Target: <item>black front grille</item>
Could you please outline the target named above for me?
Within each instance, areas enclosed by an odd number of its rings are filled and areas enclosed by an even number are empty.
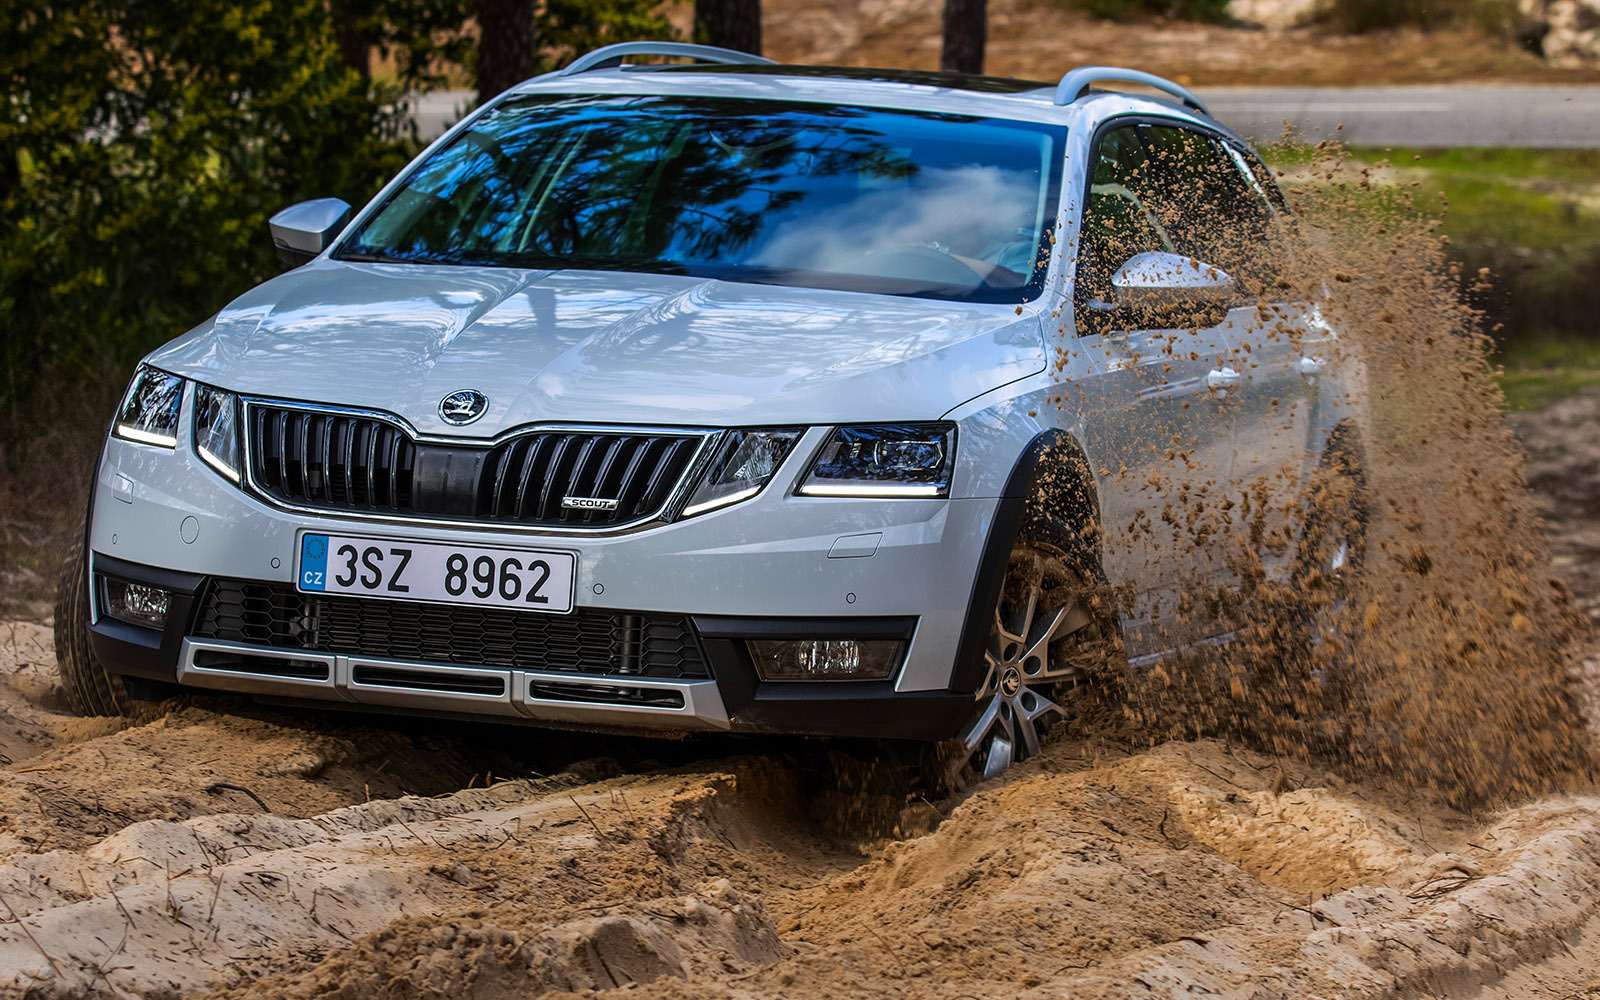
[[[636,675],[672,679],[697,679],[711,676],[691,622],[684,616],[581,608],[568,615],[549,615],[498,609],[302,594],[289,585],[218,579],[206,585],[192,633],[194,637],[347,655],[600,675]]]
[[[399,426],[374,417],[252,401],[248,409],[251,483],[268,496],[297,506],[328,510],[559,527],[602,527],[645,520],[661,512],[691,466],[703,437],[693,433],[628,433],[605,430],[531,430],[491,447],[415,442]]]
[[[481,518],[534,524],[595,525],[630,522],[660,510],[693,457],[699,438],[688,436],[639,435],[543,431],[524,434],[492,448],[480,476],[477,512]],[[614,510],[588,506],[564,507],[565,497],[617,501]]]
[[[251,475],[256,487],[283,501],[329,509],[369,512],[404,512],[413,508],[413,477],[416,455],[415,445],[401,430],[379,419],[348,414],[301,410],[256,404],[249,409]]]

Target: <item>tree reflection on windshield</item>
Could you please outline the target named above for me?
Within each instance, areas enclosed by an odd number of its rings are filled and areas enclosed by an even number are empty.
[[[871,291],[976,301],[1018,301],[1038,294],[1058,189],[1064,130],[1058,126],[917,112],[748,100],[603,96],[515,100],[491,111],[425,161],[337,253],[342,260],[659,271],[744,281]]]

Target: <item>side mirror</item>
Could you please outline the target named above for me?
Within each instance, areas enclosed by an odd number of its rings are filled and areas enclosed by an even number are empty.
[[[1129,259],[1112,277],[1112,293],[1117,309],[1130,313],[1140,327],[1207,326],[1215,324],[1235,296],[1236,288],[1233,278],[1218,267],[1182,255],[1164,252],[1143,252]]]
[[[279,258],[287,269],[305,264],[329,246],[349,221],[352,211],[349,204],[338,198],[322,198],[302,202],[284,209],[272,216],[268,223],[270,234]]]

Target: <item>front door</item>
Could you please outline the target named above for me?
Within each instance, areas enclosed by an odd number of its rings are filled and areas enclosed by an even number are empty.
[[[1242,377],[1232,337],[1244,310],[1230,310],[1205,325],[1175,327],[1115,307],[1110,278],[1130,257],[1149,250],[1189,254],[1192,241],[1182,188],[1194,165],[1153,155],[1149,125],[1132,123],[1102,131],[1096,143],[1076,266],[1074,320],[1077,336],[1063,347],[1082,355],[1074,369],[1087,372],[1081,383],[1061,386],[1068,409],[1083,415],[1082,442],[1099,480],[1103,537],[1102,563],[1109,581],[1125,595],[1123,628],[1130,655],[1155,653],[1216,632],[1216,621],[1202,595],[1229,580],[1224,536],[1229,529],[1228,487],[1233,479],[1235,406]]]

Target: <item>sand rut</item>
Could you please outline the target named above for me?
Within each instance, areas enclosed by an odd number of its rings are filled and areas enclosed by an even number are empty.
[[[574,992],[680,997],[1167,997],[1195,992],[1241,997],[1576,996],[1600,987],[1600,799],[1592,794],[1594,734],[1579,711],[1600,689],[1591,636],[1551,568],[1476,326],[1429,232],[1404,204],[1374,212],[1366,176],[1335,184],[1339,163],[1315,163],[1327,216],[1352,231],[1300,263],[1306,300],[1321,299],[1368,364],[1374,413],[1368,471],[1377,495],[1362,590],[1320,609],[1337,626],[1308,648],[1281,619],[1295,604],[1263,578],[1236,604],[1245,643],[1076,694],[1080,716],[1037,757],[961,799],[920,801],[907,783],[885,792],[882,749],[785,745],[781,758],[730,758],[730,743],[696,742],[672,754],[684,767],[569,765],[585,754],[626,754],[617,738],[276,714],[236,701],[171,703],[127,724],[68,720],[51,710],[41,627],[15,628],[0,667],[0,997],[136,996],[508,998]],[[1593,480],[1588,407],[1540,428],[1568,438],[1536,441],[1536,482]],[[1297,511],[1178,491],[1242,532],[1289,539]],[[1550,490],[1568,527],[1554,538],[1570,559],[1591,551],[1593,515],[1582,490]],[[886,813],[921,835],[872,840],[861,819]],[[1594,612],[1594,574],[1574,573],[1581,608]],[[484,786],[484,773],[532,776]]]
[[[437,949],[444,917],[463,918],[449,947],[500,953],[498,978],[513,976],[510,963],[523,962],[526,987],[604,986],[666,974],[684,975],[706,964],[770,962],[784,951],[760,905],[714,875],[700,881],[685,872],[686,856],[708,836],[720,851],[728,835],[715,827],[709,804],[737,786],[733,774],[584,782],[572,777],[505,783],[431,799],[410,797],[349,807],[306,819],[231,814],[137,823],[85,850],[22,854],[0,870],[0,895],[27,926],[0,927],[0,983],[67,996],[114,989],[141,995],[186,994],[250,980],[283,966],[291,955],[300,961],[344,947],[358,966],[364,949],[380,956],[398,934],[419,935]],[[503,933],[491,919],[497,907],[516,914]]]
[[[1600,799],[1552,797],[1482,821],[1385,783],[1347,781],[1315,766],[1202,740],[1135,752],[1094,741],[1062,740],[1030,765],[962,800],[930,804],[943,820],[925,836],[852,845],[817,816],[817,762],[738,759],[676,771],[606,777],[601,766],[440,795],[373,800],[298,818],[249,810],[140,820],[102,838],[51,850],[12,845],[0,872],[0,996],[514,997],[648,985],[651,996],[1009,997],[1166,995],[1190,985],[1264,997],[1404,995],[1409,992],[1467,992],[1535,967],[1572,987],[1586,983],[1585,942],[1600,936]],[[120,748],[133,728],[65,748],[89,756]],[[292,738],[292,727],[249,730],[263,752]]]

